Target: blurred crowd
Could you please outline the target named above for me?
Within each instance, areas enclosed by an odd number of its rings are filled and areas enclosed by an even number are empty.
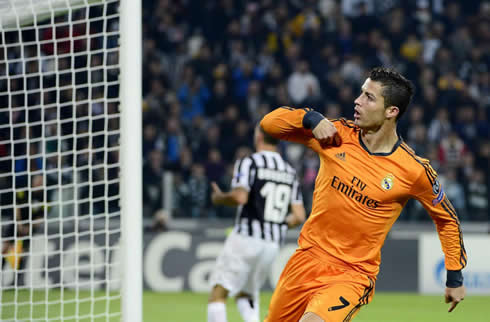
[[[253,151],[252,136],[253,126],[269,111],[280,106],[311,107],[331,118],[352,118],[354,101],[369,69],[376,66],[392,66],[414,82],[417,91],[408,112],[399,123],[399,133],[418,155],[429,158],[439,174],[446,193],[463,221],[488,221],[490,137],[488,116],[490,107],[490,2],[473,0],[460,1],[438,0],[305,0],[272,1],[222,0],[195,1],[175,0],[145,0],[143,21],[144,135],[143,139],[145,216],[150,217],[160,213],[162,202],[162,175],[171,172],[173,179],[173,217],[207,218],[233,216],[233,210],[211,208],[209,181],[216,181],[224,188],[228,188],[234,160]],[[314,153],[294,144],[281,143],[281,150],[299,171],[307,208],[311,207],[311,196],[319,162]],[[430,220],[417,203],[410,203],[401,218],[408,221]]]

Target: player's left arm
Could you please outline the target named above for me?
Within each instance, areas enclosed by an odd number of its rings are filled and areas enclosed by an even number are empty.
[[[441,184],[437,178],[437,174],[427,162],[416,183],[412,187],[412,191],[416,199],[421,203],[431,216],[435,224],[445,257],[445,265],[447,270],[446,291],[445,293],[446,303],[451,303],[449,310],[450,313],[462,299],[463,301],[465,294],[465,289],[463,285],[463,278],[462,269],[467,265],[467,256],[465,248],[459,219],[455,210],[451,203],[448,199]]]
[[[288,226],[288,228],[292,228],[296,227],[300,225],[305,221],[306,217],[306,212],[303,204],[292,204],[291,207],[291,214],[287,215],[286,222]]]

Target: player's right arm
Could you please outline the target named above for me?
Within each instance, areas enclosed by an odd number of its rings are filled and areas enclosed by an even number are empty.
[[[276,138],[303,144],[315,150],[330,144],[340,145],[341,141],[336,126],[321,114],[309,108],[299,109],[295,109],[288,107],[280,107],[264,116],[260,124],[264,131]]]
[[[239,187],[235,188],[228,192],[223,192],[215,182],[212,182],[211,185],[212,189],[211,200],[214,205],[235,206],[244,205],[248,200],[248,195],[249,195],[248,191],[243,188]]]
[[[212,192],[211,195],[211,200],[214,205],[220,205],[231,206],[233,207],[246,204],[248,200],[252,182],[251,181],[250,171],[253,163],[251,157],[245,157],[247,158],[240,159],[235,162],[233,174],[233,178],[231,184],[231,190],[227,192],[223,192],[215,182],[211,183]]]

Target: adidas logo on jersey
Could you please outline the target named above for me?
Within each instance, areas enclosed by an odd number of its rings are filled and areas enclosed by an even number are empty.
[[[340,152],[336,154],[335,153],[335,157],[336,157],[341,160],[344,161],[346,160],[346,153],[344,152]]]

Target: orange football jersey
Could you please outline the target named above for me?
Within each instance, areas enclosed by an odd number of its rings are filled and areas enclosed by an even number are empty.
[[[316,180],[311,214],[301,231],[298,243],[300,248],[310,248],[325,259],[338,264],[345,265],[373,277],[378,274],[381,257],[381,249],[388,233],[407,201],[412,198],[417,199],[429,213],[435,223],[445,257],[445,262],[447,270],[459,270],[466,266],[467,258],[463,243],[459,220],[453,207],[447,198],[428,160],[419,157],[400,139],[390,153],[370,153],[361,141],[359,128],[353,122],[342,119],[332,120],[342,140],[342,144],[337,147],[322,148],[310,130],[303,128],[302,120],[308,109],[295,109],[284,107],[275,110],[265,116],[261,123],[262,128],[273,137],[304,144],[319,154],[320,166]]]

